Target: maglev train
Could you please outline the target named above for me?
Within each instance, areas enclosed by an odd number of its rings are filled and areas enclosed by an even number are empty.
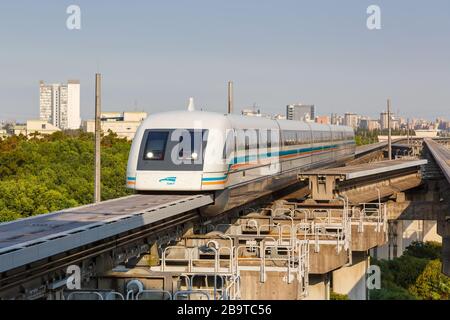
[[[127,170],[127,188],[135,189],[138,193],[159,192],[175,193],[196,192],[214,193],[214,204],[201,210],[202,214],[208,216],[215,215],[296,183],[298,173],[313,168],[330,166],[353,157],[355,148],[354,132],[351,127],[320,124],[290,120],[275,120],[259,117],[196,111],[191,108],[185,111],[165,112],[149,116],[139,127],[133,140],[129,156]]]

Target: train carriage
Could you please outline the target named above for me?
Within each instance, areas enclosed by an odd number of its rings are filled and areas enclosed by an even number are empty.
[[[216,214],[253,200],[266,194],[288,186],[296,181],[297,174],[312,167],[320,167],[329,166],[353,157],[355,148],[353,128],[287,120],[274,120],[265,118],[222,114],[191,110],[160,113],[151,116],[144,121],[137,131],[131,147],[127,170],[127,187],[140,192],[213,192],[215,196],[215,204],[203,210],[206,215]]]

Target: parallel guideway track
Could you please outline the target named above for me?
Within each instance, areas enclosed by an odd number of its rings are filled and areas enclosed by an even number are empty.
[[[430,139],[425,139],[425,143],[428,149],[436,162],[442,171],[442,172],[449,183],[450,183],[450,149],[449,149],[435,141]]]
[[[193,195],[135,195],[94,204],[60,211],[52,213],[6,223],[0,225],[0,273],[40,260],[92,243],[158,222],[204,206],[213,203],[213,194],[195,194]]]

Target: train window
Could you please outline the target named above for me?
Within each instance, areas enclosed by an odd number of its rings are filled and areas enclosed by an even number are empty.
[[[258,130],[258,157],[263,157],[267,154],[271,155],[270,154],[270,151],[272,144],[271,130],[267,129],[260,129],[262,130]]]
[[[164,160],[165,150],[168,136],[169,132],[165,131],[150,131],[147,138],[146,146],[144,154],[144,160]]]
[[[296,131],[288,130],[287,131],[283,131],[283,142],[285,146],[289,146],[296,145],[297,143],[297,135]]]
[[[301,140],[302,144],[306,144],[311,143],[312,136],[311,135],[311,131],[301,131],[301,135],[302,139]]]
[[[235,135],[233,130],[228,130],[228,131],[225,142],[223,154],[223,159],[228,159],[231,155],[231,153],[236,151],[236,145],[235,147],[236,142]]]
[[[303,132],[301,131],[297,131],[297,143],[299,144],[303,144]]]

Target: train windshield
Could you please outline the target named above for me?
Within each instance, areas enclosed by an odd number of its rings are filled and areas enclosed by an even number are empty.
[[[152,131],[154,132],[149,132],[146,144],[144,155],[144,160],[164,160],[166,146],[169,133],[162,131]]]
[[[143,142],[141,146],[140,155],[138,165],[138,170],[202,170],[203,167],[204,153],[207,143],[208,130],[196,129],[149,129],[144,133]]]

